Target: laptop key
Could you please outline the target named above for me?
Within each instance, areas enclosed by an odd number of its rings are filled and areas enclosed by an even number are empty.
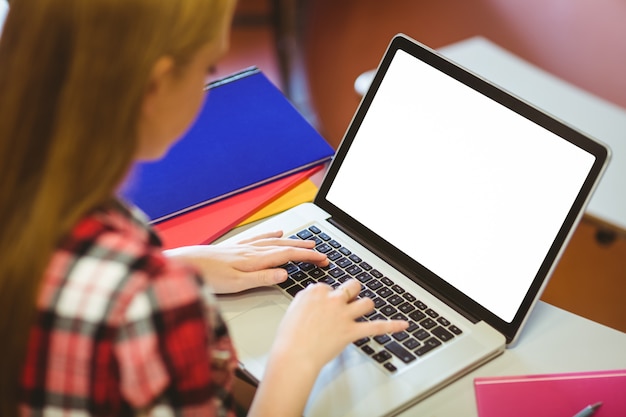
[[[412,350],[420,346],[420,342],[413,338],[406,339],[403,343],[404,346],[409,349]]]
[[[318,282],[328,284],[326,285],[331,285],[336,282],[335,281],[332,277],[328,276],[324,276],[318,280]]]
[[[305,229],[301,231],[296,234],[300,239],[305,240],[306,240],[312,237],[313,235],[314,234],[310,231]]]
[[[288,274],[290,274],[298,270],[298,266],[297,266],[292,263],[289,263],[285,264],[280,266],[280,267],[286,270]]]
[[[325,233],[321,233],[317,236],[324,241],[328,241],[331,240],[331,237]]]
[[[356,276],[357,279],[363,283],[365,283],[373,279],[373,278],[370,274],[366,272],[362,272]]]
[[[402,341],[409,337],[409,334],[403,331],[401,332],[397,332],[392,334],[392,337],[398,341]]]
[[[422,347],[418,348],[415,352],[418,356],[422,356],[442,344],[439,340],[433,337],[431,337],[431,338],[425,341]]]
[[[357,265],[354,264],[346,268],[346,273],[347,271],[350,275],[354,276],[364,271]]]
[[[416,309],[414,308],[417,308],[408,302],[405,302],[399,306],[398,309],[404,313],[407,314]]]
[[[391,340],[391,338],[389,335],[385,334],[381,335],[379,335],[374,337],[374,340],[380,344],[383,345]]]
[[[343,268],[345,268],[353,264],[348,258],[343,257],[338,259],[335,262],[337,265]]]
[[[335,278],[338,278],[344,275],[345,275],[345,271],[339,268],[335,268],[329,271],[329,275],[330,275]]]
[[[370,272],[374,277],[378,278],[382,278],[383,276],[383,274],[377,270],[375,269],[371,269]]]
[[[288,277],[286,280],[280,283],[278,283],[278,286],[284,289],[288,288],[296,283],[295,282],[293,279],[292,279]]]
[[[394,307],[389,305],[385,305],[379,309],[380,312],[386,316],[390,316],[397,312],[397,311]]]
[[[369,264],[365,262],[361,262],[360,264],[361,268],[367,271],[371,270],[372,268],[373,267]]]
[[[390,353],[385,350],[382,350],[371,357],[379,363],[382,363],[388,360],[392,357]]]
[[[297,281],[301,281],[307,278],[308,278],[308,276],[305,272],[301,271],[297,271],[291,274],[290,275],[291,278]]]
[[[422,321],[419,324],[426,329],[430,329],[437,325],[436,324],[431,318],[427,318]]]
[[[370,317],[370,321],[379,320],[387,320],[387,317],[377,312],[376,314]]]
[[[445,327],[449,326],[450,324],[450,323],[447,319],[443,317],[439,317],[437,320],[438,323]]]
[[[382,366],[386,369],[391,372],[395,372],[397,369],[391,362],[387,362]]]
[[[419,321],[425,318],[426,316],[424,313],[419,310],[412,311],[409,315],[410,318],[416,321]]]
[[[346,256],[352,255],[351,254],[352,252],[347,248],[345,247],[341,247],[337,250],[343,254]]]
[[[376,291],[379,296],[383,298],[386,298],[392,294],[394,293],[389,289],[390,288],[384,287]]]
[[[374,303],[374,307],[376,308],[380,308],[386,304],[385,300],[379,297],[375,297],[377,298],[373,298]]]
[[[333,250],[333,251],[326,253],[327,256],[330,261],[334,261],[342,257],[342,255],[338,252]]]
[[[408,363],[416,359],[416,356],[414,355],[397,342],[393,341],[385,345],[385,349],[389,350],[392,353],[405,363]]]
[[[349,259],[353,261],[355,263],[360,263],[362,260],[359,256],[353,253],[350,256],[349,254]]]
[[[308,228],[308,230],[309,230],[314,233],[317,234],[321,233],[321,231],[317,226],[313,225]]]
[[[376,295],[374,292],[367,288],[365,288],[359,293],[360,297],[365,298],[372,298],[372,299],[377,296]]]
[[[327,253],[333,250],[333,248],[329,245],[325,243],[320,243],[322,244],[318,244],[315,249],[319,252],[323,253]]]
[[[376,290],[382,287],[383,285],[381,282],[375,279],[370,280],[372,281],[367,282],[367,284],[366,285],[371,289],[375,291]]]
[[[335,240],[331,240],[328,242],[329,244],[330,245],[336,249],[341,247],[341,244],[339,243]]]
[[[394,282],[390,279],[387,277],[382,277],[381,280],[385,285],[390,286],[394,285]]]
[[[361,347],[361,350],[367,354],[367,355],[371,355],[376,351],[368,345],[365,345]]]
[[[423,329],[420,329],[413,333],[414,337],[421,341],[429,337],[430,335],[427,331]]]
[[[450,325],[448,329],[453,333],[457,335],[458,335],[462,334],[462,330],[456,326],[454,325]]]
[[[408,301],[410,302],[414,302],[416,301],[416,297],[411,294],[407,292],[408,293],[403,293],[403,297]]]
[[[314,269],[316,266],[314,264],[307,262],[302,262],[297,265],[299,266],[301,270],[306,271],[308,271]]]
[[[392,287],[393,290],[399,294],[402,294],[406,291],[403,288],[396,284],[395,283]]]
[[[407,321],[408,319],[406,316],[401,313],[398,312],[394,314],[389,318],[392,320],[400,320]]]
[[[396,306],[402,303],[405,300],[399,295],[395,294],[388,298],[388,302],[393,305]]]
[[[317,282],[316,280],[310,277],[300,282],[300,284],[302,287],[306,287],[309,285],[313,284]]]
[[[446,329],[440,326],[437,326],[437,327],[431,330],[431,333],[441,340],[441,341],[446,342],[454,338],[454,335]]]
[[[304,289],[305,288],[298,284],[295,285],[290,287],[286,290],[292,297],[295,297],[298,292]]]
[[[309,275],[314,278],[319,278],[325,275],[325,272],[322,270],[318,268],[316,268],[308,272]]]
[[[412,333],[418,329],[419,329],[419,325],[412,321],[409,321],[409,326],[405,331]]]
[[[318,266],[318,268],[324,270],[324,271],[328,271],[335,268],[337,266],[334,263],[330,262],[327,265],[323,266]]]

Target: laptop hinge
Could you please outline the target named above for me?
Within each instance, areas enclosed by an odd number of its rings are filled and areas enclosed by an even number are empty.
[[[436,289],[414,271],[398,262],[391,259],[380,250],[361,234],[354,230],[342,224],[330,216],[326,220],[334,226],[341,230],[345,233],[352,237],[384,261],[404,275],[408,277],[434,296],[442,301],[451,308],[474,324],[481,320],[477,317],[459,306],[459,302],[451,298],[451,297]]]

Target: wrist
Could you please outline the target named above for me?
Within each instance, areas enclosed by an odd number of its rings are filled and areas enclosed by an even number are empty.
[[[313,386],[321,368],[312,361],[304,358],[299,354],[294,354],[292,349],[285,349],[281,346],[275,346],[270,353],[265,372],[254,399],[249,416],[281,415],[286,416],[301,416]],[[289,395],[285,395],[288,391]]]

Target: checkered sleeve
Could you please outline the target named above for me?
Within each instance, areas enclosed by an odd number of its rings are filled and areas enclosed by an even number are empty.
[[[234,416],[230,390],[237,361],[227,330],[216,308],[216,301],[200,277],[190,268],[165,259],[161,254],[145,258],[141,270],[151,275],[148,286],[134,294],[123,315],[124,319],[119,329],[114,348],[119,365],[121,395],[133,408],[146,410],[150,414],[161,416]]]
[[[115,204],[98,209],[81,219],[59,246],[51,258],[38,295],[36,317],[29,336],[20,385],[20,416],[132,416],[141,411],[143,415],[189,417],[234,416],[231,386],[237,359],[225,326],[209,289],[195,269],[166,258],[160,248],[160,242],[142,218],[136,217],[122,206]]]

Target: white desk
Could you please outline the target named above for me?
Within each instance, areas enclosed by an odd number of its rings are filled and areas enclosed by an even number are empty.
[[[402,413],[401,417],[469,417],[478,416],[474,394],[473,381],[475,377],[505,375],[516,375],[616,369],[626,369],[626,334],[601,325],[547,304],[543,302],[539,302],[530,317],[517,345],[500,356],[427,398]]]
[[[475,37],[440,49],[441,53],[483,77],[501,86],[527,101],[541,108],[582,131],[609,145],[613,153],[611,162],[592,198],[586,212],[601,221],[615,226],[626,233],[626,110],[561,80],[514,55],[482,37]],[[362,94],[366,91],[373,75],[373,71],[369,71],[358,78],[355,84],[355,89]]]

